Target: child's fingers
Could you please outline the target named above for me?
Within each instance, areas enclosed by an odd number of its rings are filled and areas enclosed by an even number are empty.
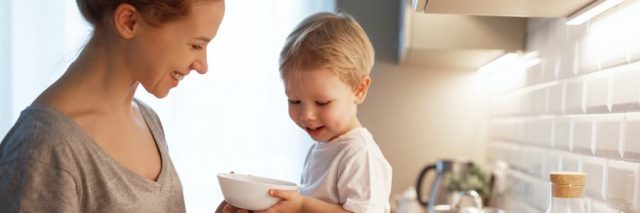
[[[277,190],[273,189],[268,191],[270,196],[280,198],[285,200],[289,200],[293,199],[298,192],[297,191],[285,190]]]

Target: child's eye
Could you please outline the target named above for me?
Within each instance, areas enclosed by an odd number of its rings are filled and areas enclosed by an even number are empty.
[[[201,50],[202,48],[202,46],[200,45],[191,45],[192,49],[197,50]]]
[[[316,103],[315,101],[316,105],[321,106],[325,106],[331,103],[331,101],[316,101]]]
[[[289,98],[288,103],[291,104],[298,104],[301,102],[298,100],[290,100]]]

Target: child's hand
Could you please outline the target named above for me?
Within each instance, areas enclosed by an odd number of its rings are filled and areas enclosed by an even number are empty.
[[[301,212],[302,208],[303,200],[304,196],[300,194],[296,191],[282,190],[270,190],[269,193],[270,196],[283,199],[276,204],[268,209],[261,211],[255,211],[256,213],[260,212],[261,213],[284,213],[297,212]]]

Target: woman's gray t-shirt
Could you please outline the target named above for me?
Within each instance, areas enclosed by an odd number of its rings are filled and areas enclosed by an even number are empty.
[[[0,144],[0,212],[115,212],[185,212],[184,201],[180,180],[170,159],[161,123],[154,111],[140,101],[136,101],[158,147],[162,161],[162,170],[156,182],[136,174],[118,163],[99,147],[74,121],[52,108],[39,105],[31,105],[23,111],[18,120]]]

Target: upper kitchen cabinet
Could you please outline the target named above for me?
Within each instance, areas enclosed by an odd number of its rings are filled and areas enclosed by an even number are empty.
[[[378,62],[406,63],[418,65],[427,68],[454,68],[468,70],[474,70],[508,52],[518,52],[525,51],[527,47],[526,36],[528,18],[566,18],[597,1],[591,0],[516,0],[402,0],[398,1],[380,0],[336,0],[337,11],[344,11],[354,16],[363,26],[369,35],[376,50],[376,58]]]
[[[414,11],[435,14],[463,14],[468,15],[491,16],[524,17],[565,17],[571,14],[585,6],[595,2],[595,0],[563,0],[561,1],[555,0],[468,0],[412,0]]]

